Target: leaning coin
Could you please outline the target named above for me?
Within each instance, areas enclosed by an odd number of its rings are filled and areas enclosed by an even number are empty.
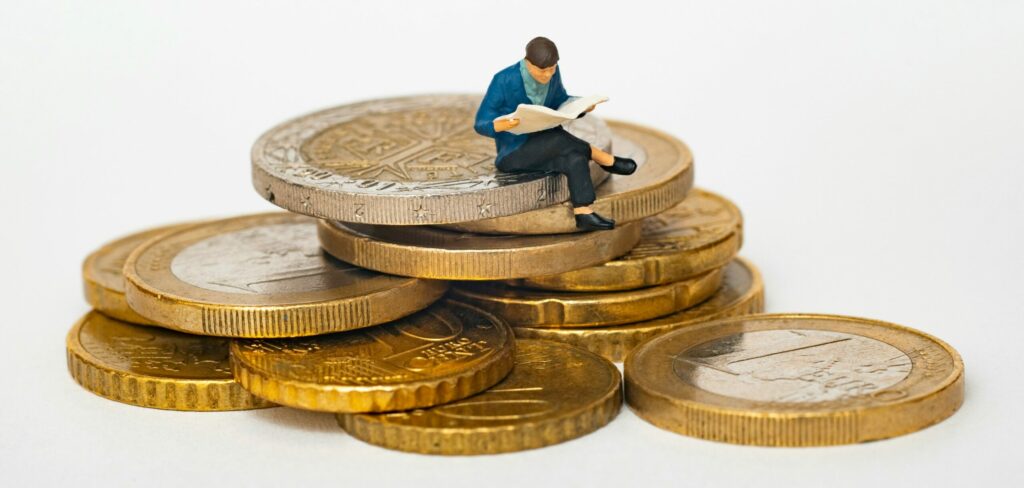
[[[152,324],[152,321],[140,315],[130,308],[125,297],[125,291],[123,270],[124,264],[129,254],[142,243],[152,238],[175,229],[183,227],[189,224],[177,224],[150,229],[119,238],[104,245],[89,255],[83,263],[82,270],[86,301],[97,310],[116,319],[139,324]]]
[[[631,157],[638,162],[638,168],[634,174],[626,176],[613,176],[596,190],[597,198],[593,205],[594,210],[621,223],[636,221],[672,208],[684,199],[693,182],[693,157],[687,146],[674,137],[650,128],[622,122],[608,122],[615,136],[613,145],[617,155]],[[498,234],[548,234],[577,232],[571,206],[565,203],[513,215],[452,224],[446,227],[470,232]]]
[[[386,414],[339,414],[338,420],[342,427],[354,437],[369,443],[397,450],[429,454],[460,455],[492,454],[537,448],[570,440],[590,433],[609,423],[617,414],[621,406],[621,379],[617,368],[605,359],[581,349],[554,341],[518,341],[514,369],[503,381],[483,393],[455,402],[426,409]]]
[[[328,109],[285,122],[259,137],[252,150],[253,187],[268,201],[291,211],[323,218],[372,224],[416,225],[458,222],[518,213],[563,202],[569,198],[567,182],[562,175],[542,173],[500,173],[495,166],[495,145],[492,139],[476,134],[472,126],[481,97],[474,95],[428,95],[367,101]],[[589,116],[566,125],[568,132],[610,151],[611,133],[602,120]],[[591,178],[596,187],[609,174],[591,163]]]
[[[695,188],[685,200],[673,208],[644,220],[641,241],[626,255],[600,265],[564,273],[509,281],[514,286],[552,290],[575,291],[605,291],[628,290],[659,285],[682,280],[724,265],[734,258],[740,247],[742,238],[742,219],[739,209],[728,200],[716,194]]]
[[[771,446],[813,446],[855,443],[892,437],[920,430],[950,417],[962,404],[964,383],[963,363],[954,349],[934,337],[912,329],[880,321],[851,317],[803,314],[773,314],[731,318],[672,331],[640,345],[625,359],[626,399],[638,416],[661,428],[696,437],[732,443]]]
[[[227,339],[189,335],[164,329],[126,323],[93,311],[84,316],[69,332],[66,343],[68,368],[72,376],[82,387],[105,398],[137,406],[184,411],[220,411],[262,408],[274,405],[248,393],[232,378]]]
[[[549,328],[568,328],[616,325],[647,320],[671,314],[691,307],[705,300],[718,290],[722,281],[721,269],[715,269],[692,278],[663,285],[634,290],[596,293],[556,292],[515,288],[498,283],[465,283],[452,288],[451,296],[478,306],[501,317],[514,327]]]
[[[450,300],[443,300],[421,312],[385,325],[360,330],[308,338],[269,340],[237,340],[232,345],[233,368],[236,379],[253,394],[279,404],[310,410],[345,413],[398,411],[432,406],[461,399],[489,388],[507,375],[514,362],[514,337],[508,325],[496,317],[476,308]]]
[[[447,288],[447,283],[386,275],[342,263],[324,254],[318,246],[315,219],[288,213],[269,213],[212,221],[178,230],[149,241],[132,252],[125,264],[126,296],[131,307],[140,314],[165,327],[196,334],[232,337],[289,337],[313,335],[359,328],[391,321],[422,309],[440,297]]]
[[[640,240],[640,223],[630,223],[607,230],[576,234],[541,236],[500,236],[465,233],[426,226],[412,227],[387,226],[321,221],[319,228],[320,243],[325,250],[339,259],[362,267],[392,274],[423,278],[457,280],[497,280],[551,274],[595,265],[626,253]]]
[[[621,362],[633,347],[647,339],[675,329],[721,318],[762,312],[764,302],[764,286],[759,272],[748,260],[737,258],[723,269],[722,285],[710,298],[696,306],[671,315],[647,321],[608,327],[576,328],[548,328],[518,327],[514,329],[517,337],[553,340],[572,344],[589,350],[613,361]]]

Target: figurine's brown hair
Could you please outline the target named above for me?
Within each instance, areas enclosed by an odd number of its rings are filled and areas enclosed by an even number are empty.
[[[554,65],[559,61],[559,55],[556,45],[550,40],[544,37],[535,37],[526,45],[526,58],[530,63],[539,68],[547,68]]]

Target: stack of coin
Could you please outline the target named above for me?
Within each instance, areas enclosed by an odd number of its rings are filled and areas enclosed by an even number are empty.
[[[340,426],[361,440],[387,448],[433,454],[487,454],[543,447],[591,433],[610,422],[621,408],[623,380],[613,362],[626,360],[627,400],[640,416],[671,431],[723,441],[773,445],[801,445],[870,440],[915,430],[952,414],[962,397],[962,364],[949,346],[887,324],[823,316],[735,317],[762,312],[764,285],[755,265],[737,255],[743,239],[741,211],[725,197],[693,187],[693,157],[682,141],[654,129],[588,116],[565,125],[568,131],[598,147],[638,161],[633,175],[611,177],[594,163],[590,169],[597,196],[593,209],[618,221],[614,231],[580,232],[575,228],[565,177],[554,174],[497,172],[493,141],[473,133],[472,123],[479,96],[433,95],[377,100],[333,108],[285,122],[259,137],[252,150],[253,186],[267,201],[290,210],[161,227],[116,240],[87,257],[83,269],[87,301],[94,307],[67,336],[68,367],[74,380],[102,397],[139,406],[190,411],[236,410],[280,406],[335,413]],[[811,349],[828,357],[800,357],[808,366],[761,359]],[[860,357],[849,375],[834,378],[815,364],[844,364]],[[888,411],[900,417],[898,426],[878,420]],[[708,368],[737,378],[704,374]],[[848,407],[835,401],[857,396]]]

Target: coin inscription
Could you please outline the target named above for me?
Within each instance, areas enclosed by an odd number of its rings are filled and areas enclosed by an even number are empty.
[[[828,331],[791,329],[748,332],[715,339],[679,353],[674,359],[673,370],[678,378],[701,389],[726,396],[763,402],[800,403],[841,400],[871,394],[897,384],[910,374],[912,365],[910,357],[895,347],[877,340],[857,335]]]
[[[338,261],[323,253],[319,247],[315,224],[311,221],[307,223],[264,225],[213,236],[188,246],[174,257],[171,263],[171,272],[182,281],[207,290],[248,294],[274,294],[328,290],[352,284],[374,274]]]

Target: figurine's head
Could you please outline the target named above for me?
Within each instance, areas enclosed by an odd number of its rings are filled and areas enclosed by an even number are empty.
[[[542,84],[547,84],[556,72],[559,57],[556,45],[550,40],[544,37],[536,37],[529,42],[526,47],[526,54],[525,58],[528,71],[533,78],[538,82]]]

